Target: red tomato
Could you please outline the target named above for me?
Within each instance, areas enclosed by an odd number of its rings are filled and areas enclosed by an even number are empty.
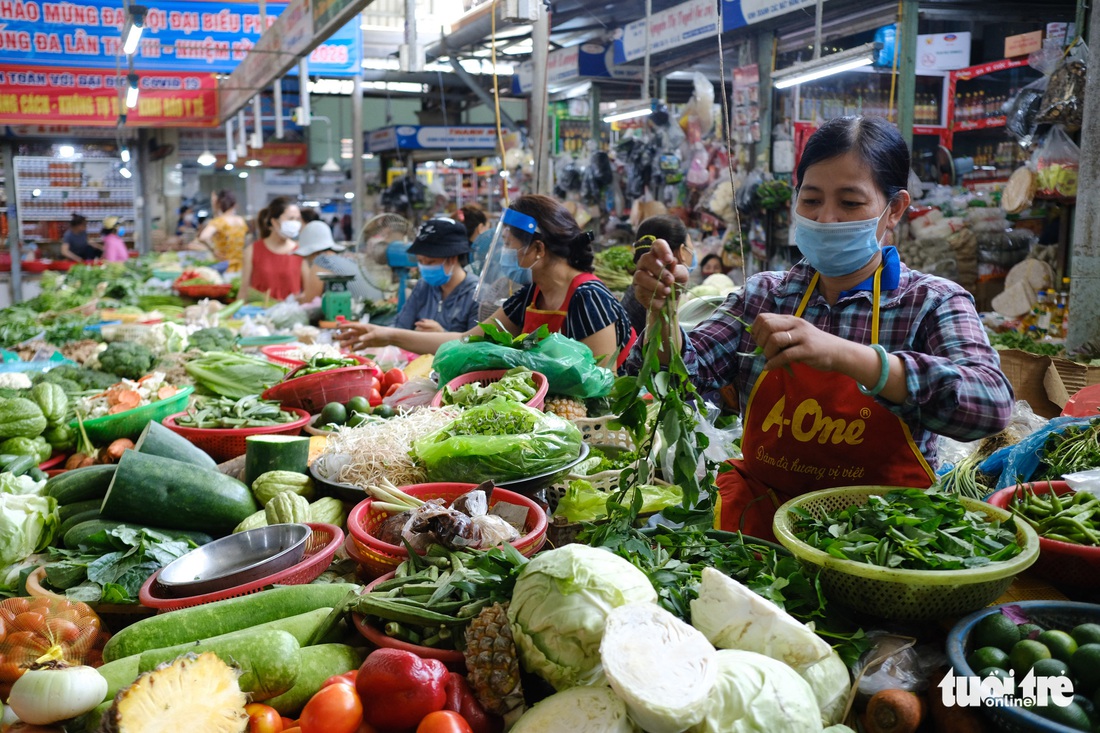
[[[396,384],[392,384],[387,387],[383,396],[385,397],[389,397],[395,393],[400,389],[402,385]]]
[[[382,404],[382,396],[376,384],[370,391],[368,397],[368,401],[372,408]]]
[[[306,704],[299,719],[302,733],[356,733],[362,721],[363,708],[354,686],[346,684],[332,684],[319,690]]]
[[[394,368],[383,374],[382,381],[385,389],[387,389],[391,386],[404,384],[407,380],[407,378],[403,371],[397,368]]]
[[[285,717],[281,717],[284,733],[291,728],[297,727],[297,723],[295,720]]]
[[[12,618],[13,617],[28,610],[30,603],[29,599],[25,597],[17,597],[8,599],[3,602],[5,609],[10,612]]]
[[[282,733],[284,726],[283,720],[275,709],[261,703],[251,703],[245,706],[245,712],[249,715],[248,728],[248,733]]]
[[[472,733],[472,729],[464,718],[456,712],[447,710],[433,712],[424,717],[416,729],[416,733]]]
[[[358,670],[353,670],[353,671],[342,674],[330,676],[322,685],[323,688],[333,684],[348,684],[355,685],[355,676]]]

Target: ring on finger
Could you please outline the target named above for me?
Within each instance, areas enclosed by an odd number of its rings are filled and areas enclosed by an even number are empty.
[[[783,348],[790,348],[793,344],[793,338],[790,333],[791,332],[787,331],[783,333],[787,336],[787,345]]]

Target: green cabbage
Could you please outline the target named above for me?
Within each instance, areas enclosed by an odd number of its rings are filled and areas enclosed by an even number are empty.
[[[801,676],[807,681],[813,691],[820,710],[823,724],[827,726],[841,722],[851,687],[851,679],[848,669],[835,649],[826,659],[813,665],[801,672]]]
[[[821,715],[809,684],[790,667],[784,663],[753,652],[720,649],[717,653],[718,679],[710,698],[708,711],[701,723],[690,728],[690,733],[803,733],[822,730]]]
[[[571,544],[538,555],[527,564],[517,580],[508,612],[509,619],[521,661],[526,669],[543,677],[559,690],[578,685],[602,684],[603,674],[599,649],[608,615],[612,609],[633,602],[657,602],[657,595],[647,576],[627,561],[606,550],[578,544]]]
[[[511,733],[559,733],[564,730],[573,733],[634,733],[636,729],[627,715],[625,704],[607,687],[576,687],[553,695],[537,703],[521,717],[511,729]]]
[[[18,495],[2,493],[0,497],[0,566],[7,566],[20,562],[32,554],[45,548],[53,539],[60,524],[57,508],[57,503],[54,498],[34,495]]]
[[[595,488],[589,481],[578,479],[571,481],[565,495],[560,500],[554,512],[555,516],[561,516],[570,522],[594,521],[607,515],[607,502],[611,494]],[[643,504],[640,511],[644,514],[654,513],[671,506],[676,506],[682,503],[683,495],[679,487],[671,485],[658,486],[654,485],[642,485],[638,487],[642,494]]]
[[[18,495],[39,495],[46,484],[46,480],[36,481],[28,475],[16,476],[14,474],[5,472],[0,475],[0,493]]]

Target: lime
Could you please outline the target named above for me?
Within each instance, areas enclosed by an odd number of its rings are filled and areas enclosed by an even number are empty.
[[[973,643],[975,647],[995,647],[1007,652],[1022,638],[1017,626],[1009,617],[999,612],[988,615],[975,625],[973,633]]]
[[[353,396],[346,404],[346,410],[349,415],[355,412],[366,414],[370,414],[370,404],[368,398],[365,396]]]
[[[1076,627],[1069,633],[1079,646],[1080,645],[1100,643],[1100,624],[1096,623],[1086,623]]]
[[[319,423],[326,424],[343,425],[347,420],[347,412],[343,404],[336,402],[330,402],[324,406],[320,414]]]
[[[999,648],[992,646],[988,646],[974,650],[967,658],[967,662],[972,669],[977,670],[984,670],[992,667],[1007,670],[1009,661],[1009,655]]]
[[[1045,630],[1036,624],[1026,623],[1018,626],[1021,639],[1035,638]]]
[[[1036,640],[1046,646],[1050,650],[1052,657],[1059,660],[1068,663],[1078,647],[1077,643],[1070,634],[1059,630],[1049,630],[1041,633]]]
[[[1018,642],[1013,647],[1009,655],[1009,669],[1014,672],[1014,677],[1021,678],[1039,660],[1051,658],[1050,650],[1044,645],[1038,641],[1025,639]]]
[[[1032,672],[1037,677],[1069,677],[1069,667],[1068,663],[1055,658],[1049,659],[1041,659],[1032,666]]]
[[[388,419],[395,416],[396,412],[392,406],[382,404],[374,408],[372,414],[377,417]]]
[[[1071,702],[1069,706],[1063,707],[1052,704],[1030,708],[1035,713],[1047,719],[1077,730],[1088,731],[1092,729],[1088,716],[1081,706]]]
[[[356,411],[351,413],[347,422],[347,427],[357,427],[362,424],[368,419],[369,415],[362,412]]]
[[[1089,643],[1079,647],[1070,660],[1070,667],[1077,679],[1079,687],[1078,691],[1087,695],[1100,688],[1100,643]]]

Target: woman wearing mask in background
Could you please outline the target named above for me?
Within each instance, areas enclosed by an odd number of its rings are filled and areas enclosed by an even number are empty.
[[[478,282],[477,277],[467,273],[464,267],[470,249],[465,227],[450,219],[431,219],[423,225],[408,252],[418,259],[420,278],[394,322],[394,328],[428,332],[465,332],[477,325],[477,303],[474,297]]]
[[[486,266],[486,272],[502,273],[520,288],[491,316],[514,336],[535,332],[540,326],[587,344],[601,365],[615,367],[624,360],[635,337],[626,312],[603,283],[592,274],[593,256],[591,235],[580,230],[572,216],[557,200],[541,195],[526,195],[517,199],[502,217],[499,241]],[[361,347],[395,345],[415,353],[434,353],[441,344],[468,335],[483,334],[481,327],[477,326],[463,333],[423,333],[356,323],[348,326],[341,334],[343,344]]]
[[[212,195],[211,204],[216,216],[208,222],[189,249],[209,249],[218,261],[228,262],[228,270],[234,272],[242,271],[246,237],[249,230],[248,223],[236,211],[236,198],[232,191],[222,190]]]
[[[471,249],[471,271],[477,274],[481,272],[492,238],[492,233],[486,213],[477,205],[466,205],[459,210],[459,220],[465,226]]]
[[[118,227],[118,216],[108,216],[103,220],[101,233],[103,240],[102,244],[103,254],[103,259],[109,262],[126,262],[129,257],[127,249],[122,238],[123,230]]]
[[[953,282],[907,269],[894,248],[880,245],[908,209],[909,150],[895,127],[881,118],[849,117],[829,120],[809,139],[797,171],[800,184],[792,211],[793,238],[805,258],[787,272],[764,272],[749,279],[743,292],[731,295],[714,316],[683,336],[683,356],[698,388],[726,390],[744,417],[743,460],[732,461],[733,470],[719,474],[716,519],[719,527],[768,538],[775,509],[786,500],[811,491],[847,485],[881,485],[926,488],[933,483],[938,433],[963,442],[977,440],[1001,431],[1010,420],[1014,395],[976,313],[971,295]],[[687,273],[662,241],[640,260],[634,281],[639,300],[654,312],[662,307],[673,282],[687,282]],[[646,337],[669,338],[656,324]],[[636,349],[627,367],[637,367],[640,351]]]
[[[669,244],[678,262],[686,267],[690,273],[694,271],[697,261],[694,247],[687,229],[681,220],[674,216],[660,215],[648,218],[639,224],[636,234],[637,241],[634,246],[634,261],[636,265],[641,257],[649,250],[656,239],[663,240]],[[630,318],[631,324],[637,334],[642,334],[646,326],[647,310],[635,297],[633,283],[624,292],[621,303]]]
[[[239,298],[246,299],[257,296],[280,300],[292,295],[299,296],[302,292],[309,270],[309,263],[294,254],[297,246],[295,241],[301,232],[302,222],[298,206],[281,197],[273,199],[257,218],[260,239],[245,248]]]
[[[343,252],[345,248],[334,241],[330,226],[319,217],[315,217],[310,221],[305,223],[298,238],[295,254],[300,257],[307,263],[308,269],[302,296],[299,300],[304,303],[308,303],[321,296],[324,291],[324,284],[320,277],[324,274],[355,274],[343,272],[334,272],[332,261],[340,258],[338,253]],[[302,212],[305,217],[307,210]]]

